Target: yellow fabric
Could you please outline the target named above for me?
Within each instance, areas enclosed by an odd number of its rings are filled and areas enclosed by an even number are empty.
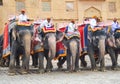
[[[120,30],[115,31],[118,32],[120,32]]]
[[[111,31],[111,26],[108,26],[107,34],[108,33]]]
[[[69,36],[65,35],[66,38],[69,39],[73,37],[76,37],[80,38],[80,36],[78,35],[73,35]]]
[[[89,31],[90,31],[94,32],[98,30],[102,30],[104,28],[99,27],[93,28],[92,29],[89,25],[88,30]]]
[[[8,52],[8,53],[2,56],[2,58],[4,58],[8,57],[11,53],[12,52]]]
[[[57,60],[61,57],[66,57],[67,53],[66,49],[64,54],[60,54],[60,55],[54,58],[54,60]]]
[[[44,48],[41,48],[41,49],[33,51],[31,51],[31,54],[34,54],[39,52],[43,52],[44,50]]]

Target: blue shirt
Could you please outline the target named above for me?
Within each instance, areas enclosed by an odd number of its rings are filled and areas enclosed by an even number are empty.
[[[113,22],[112,25],[112,31],[113,33],[116,29],[120,28],[120,24],[119,26],[118,22]]]

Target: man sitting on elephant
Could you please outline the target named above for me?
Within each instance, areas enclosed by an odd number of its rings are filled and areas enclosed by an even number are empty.
[[[23,9],[22,8],[21,13],[18,17],[18,21],[21,22],[27,22],[28,21],[28,17],[25,13],[25,10]]]
[[[67,27],[66,31],[64,32],[66,33],[70,33],[71,31],[71,33],[75,32],[76,28],[75,22],[76,21],[72,20]]]
[[[119,23],[118,23],[116,18],[113,19],[112,28],[112,32],[115,32],[116,29],[120,29],[120,27]]]
[[[38,29],[38,30],[43,38],[44,36],[44,34],[42,30],[45,26],[45,28],[50,28],[54,27],[53,22],[52,24],[51,18],[47,18],[47,19],[43,21]]]
[[[50,28],[54,26],[51,20],[51,18],[48,18],[42,22],[40,26],[40,29],[44,28],[42,27]]]

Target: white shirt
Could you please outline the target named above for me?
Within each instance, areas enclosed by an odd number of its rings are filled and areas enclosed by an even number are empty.
[[[67,32],[74,32],[74,31],[76,27],[76,25],[72,23],[69,23]]]
[[[46,20],[42,22],[40,26],[40,28],[47,27],[45,28],[49,28],[53,26],[52,22],[50,20],[49,24],[47,20]]]
[[[93,27],[97,26],[97,23],[95,19],[90,19],[90,24],[91,28],[95,28]]]
[[[20,22],[24,22],[25,21],[26,22],[28,18],[26,15],[20,14],[18,17],[18,21]]]

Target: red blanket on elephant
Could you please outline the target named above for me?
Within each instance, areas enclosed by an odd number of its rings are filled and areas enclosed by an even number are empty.
[[[55,60],[60,58],[58,57],[62,57],[66,56],[66,49],[64,45],[61,41],[58,41],[56,44],[56,57],[54,58]],[[63,32],[65,31],[65,27],[58,29],[62,32]]]
[[[34,30],[33,35],[32,39],[33,37],[32,41],[31,50],[31,54],[33,54],[39,52],[44,51],[43,47],[39,46],[37,48],[37,45],[39,45],[39,42],[42,42],[42,39],[39,39],[38,34],[38,27],[41,25],[39,24],[34,24],[33,30],[34,28],[33,32]]]
[[[58,57],[62,57],[66,56],[66,49],[62,42],[60,41],[56,43],[56,57],[54,58],[55,60],[60,58]]]
[[[10,55],[10,38],[8,26],[10,24],[6,24],[4,30],[4,34],[3,39],[4,37],[3,42],[3,58],[8,57],[6,56]]]
[[[85,24],[78,26],[78,30],[80,33],[81,39],[80,39],[83,53],[86,53],[87,51],[87,45],[88,41],[87,43],[88,30],[88,26],[90,25],[86,24]]]

